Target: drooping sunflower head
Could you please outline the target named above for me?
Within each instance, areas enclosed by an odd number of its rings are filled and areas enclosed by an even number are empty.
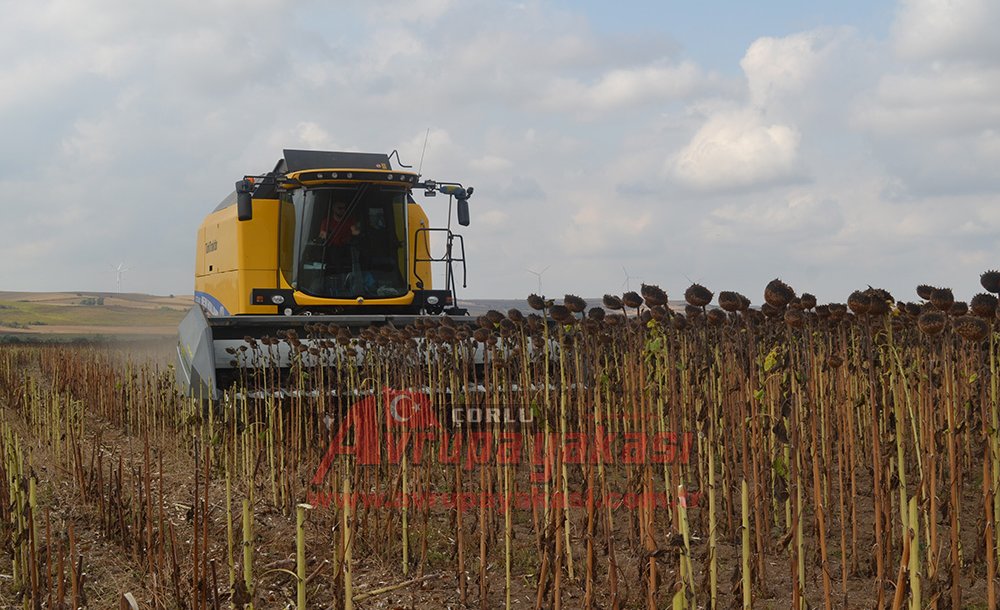
[[[921,332],[930,336],[934,336],[940,334],[945,328],[947,320],[946,316],[941,311],[928,311],[921,314],[918,319],[918,327]]]
[[[980,278],[981,284],[986,291],[996,294],[1000,292],[1000,271],[990,270],[983,273]]]
[[[604,306],[608,309],[617,311],[622,309],[623,307],[622,299],[616,295],[605,294],[602,300]]]
[[[738,293],[730,291],[721,291],[718,296],[718,302],[720,307],[727,312],[734,312],[740,310],[741,301],[740,296]]]
[[[950,288],[935,288],[931,293],[929,300],[937,310],[946,312],[951,310],[951,308],[954,303],[954,297]]]
[[[642,297],[634,291],[630,291],[623,294],[622,301],[625,307],[637,309],[642,305],[643,301]]]
[[[857,315],[867,314],[871,306],[872,298],[867,292],[857,291],[853,291],[848,298],[847,305],[850,310]]]
[[[665,306],[669,300],[666,292],[656,285],[641,284],[641,295],[644,299],[647,306],[650,307],[654,307],[658,305]]]
[[[990,328],[989,324],[983,318],[967,315],[956,318],[954,325],[955,332],[961,336],[962,338],[971,342],[981,342],[988,336]]]
[[[970,302],[970,307],[974,315],[984,318],[991,318],[995,316],[998,305],[998,298],[992,294],[988,293],[979,293],[972,298]]]
[[[773,307],[780,309],[787,305],[790,301],[796,297],[794,290],[787,284],[776,278],[766,285],[764,295],[765,301]]]
[[[703,307],[708,305],[711,301],[713,297],[713,293],[705,287],[696,283],[690,286],[685,292],[685,299],[687,303],[696,307]]]

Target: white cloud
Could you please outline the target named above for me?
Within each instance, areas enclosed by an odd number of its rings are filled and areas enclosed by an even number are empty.
[[[902,58],[916,60],[967,59],[996,63],[1000,52],[1000,38],[997,34],[997,28],[1000,23],[1000,4],[992,0],[901,0],[893,28],[893,36],[896,50]]]
[[[805,32],[781,38],[765,37],[755,40],[749,47],[740,64],[746,76],[752,104],[762,108],[775,99],[800,93],[816,78],[819,69],[834,46],[817,32]]]
[[[668,166],[677,180],[688,186],[699,189],[728,189],[772,183],[796,177],[800,172],[798,152],[801,135],[793,126],[767,123],[759,113],[752,110],[740,110],[714,115],[696,132],[691,140],[671,161]]]
[[[766,200],[728,204],[712,210],[706,219],[705,230],[720,239],[731,240],[744,240],[750,237],[772,237],[777,236],[794,237],[801,241],[812,239],[817,236],[832,237],[840,228],[843,221],[838,203],[830,199],[821,199],[814,193],[807,191],[794,191],[787,194],[782,201],[774,202]]]
[[[105,121],[97,121],[81,119],[73,127],[73,133],[62,141],[61,151],[73,167],[82,166],[105,165],[115,158],[114,148],[118,134],[113,125]]]
[[[436,21],[443,17],[455,4],[457,0],[381,0],[380,2],[371,4],[370,9],[372,18],[379,21],[387,20],[391,21],[418,22],[425,25]]]
[[[470,167],[477,170],[487,172],[501,172],[509,170],[513,165],[512,161],[506,158],[494,155],[486,155],[470,161]]]
[[[1000,186],[1000,179],[995,170],[1000,160],[995,143],[995,131],[1000,122],[1000,41],[995,32],[1000,20],[1000,4],[975,0],[940,2],[929,0],[907,0],[902,2],[892,29],[896,53],[902,60],[890,65],[872,88],[860,94],[853,105],[850,125],[869,137],[871,148],[888,171],[899,178],[903,193],[910,198],[948,193],[960,194],[993,190]]]
[[[606,255],[624,247],[628,247],[649,228],[652,220],[651,212],[624,205],[609,200],[599,203],[580,203],[580,199],[572,199],[575,203],[575,210],[559,237],[559,242],[568,254],[592,257]]]
[[[867,86],[872,78],[871,72],[878,69],[878,59],[870,44],[860,39],[856,31],[849,27],[815,29],[780,37],[761,37],[750,45],[740,63],[745,76],[750,105],[776,120],[792,121],[801,124],[807,121],[825,122],[841,120],[841,107],[847,105],[858,89]]]
[[[9,6],[0,25],[0,130],[0,224],[6,229],[0,265],[6,288],[96,289],[113,287],[110,265],[127,258],[134,290],[190,292],[194,233],[202,219],[244,173],[270,170],[284,147],[399,152],[402,162],[419,165],[429,127],[423,176],[475,185],[471,226],[465,229],[471,296],[519,296],[537,287],[524,267],[554,265],[545,277],[545,290],[598,294],[621,285],[621,266],[676,293],[688,276],[752,295],[777,272],[836,299],[852,283],[924,280],[939,284],[983,261],[1000,260],[1000,245],[989,237],[1000,230],[1000,71],[995,3],[903,1],[891,33],[868,24],[754,32],[749,24],[739,31],[750,43],[742,57],[720,55],[713,40],[688,49],[677,44],[670,20],[610,27],[578,5],[441,0],[327,5],[286,0],[185,0],[156,4],[109,0],[46,0]],[[444,224],[448,198],[423,200],[433,224]]]
[[[704,119],[685,145],[671,157],[667,164],[668,174],[684,186],[705,191],[767,187],[800,180],[806,175],[803,138],[815,127],[843,120],[845,100],[850,98],[861,76],[857,73],[846,76],[851,70],[841,62],[866,54],[852,29],[846,28],[824,28],[778,37],[760,37],[749,46],[740,63],[745,77],[746,101],[736,105],[733,100],[699,101],[691,110],[704,114]]]
[[[855,119],[860,126],[873,132],[886,135],[924,134],[937,136],[953,135],[957,132],[974,133],[1000,124],[1000,68],[987,68],[968,65],[932,64],[916,72],[891,73],[882,77],[874,91],[858,102]]]
[[[487,226],[497,228],[506,225],[509,217],[506,212],[499,210],[487,210],[487,211],[477,216],[477,223],[482,223]]]
[[[557,79],[549,85],[539,100],[539,106],[547,110],[592,113],[602,113],[612,110],[618,110],[641,104],[659,103],[686,98],[715,84],[716,79],[705,74],[692,62],[687,61],[676,64],[661,62],[652,65],[613,69],[602,74],[593,82],[589,84],[575,78]]]

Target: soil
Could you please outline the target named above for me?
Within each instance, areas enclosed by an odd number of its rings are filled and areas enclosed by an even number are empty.
[[[463,512],[466,561],[467,604],[461,602],[455,556],[456,510],[440,509],[410,513],[413,561],[404,575],[398,510],[384,508],[359,511],[353,567],[354,597],[413,580],[412,584],[357,601],[356,609],[504,608],[505,598],[503,515],[488,510],[482,523],[477,509]],[[60,445],[38,436],[22,415],[0,396],[4,416],[26,445],[32,470],[39,482],[39,503],[48,524],[46,538],[53,547],[66,540],[71,525],[79,552],[83,555],[87,601],[90,608],[115,608],[123,592],[133,593],[143,608],[179,608],[176,597],[169,593],[176,583],[157,582],[146,569],[148,559],[135,547],[129,548],[109,533],[98,505],[83,501]],[[254,491],[254,556],[257,608],[294,608],[295,582],[286,570],[295,570],[295,516],[290,506],[307,498],[304,492],[276,507],[263,475]],[[857,471],[858,556],[845,583],[841,577],[840,535],[851,526],[841,521],[838,506],[827,506],[827,540],[833,589],[832,608],[875,608],[874,566],[870,565],[873,525],[871,478],[867,471]],[[162,509],[181,547],[190,543],[195,534],[192,511],[195,500],[196,459],[192,448],[169,435],[149,439],[153,466],[154,497],[163,492]],[[340,608],[333,567],[341,524],[336,510],[318,506],[309,512],[306,526],[309,608]],[[637,511],[619,506],[613,513],[619,599],[622,608],[644,608],[648,553],[635,545],[636,534],[626,535],[638,518]],[[791,601],[791,566],[784,525],[773,526],[761,574],[754,559],[753,608],[789,608]],[[532,511],[515,511],[511,589],[511,608],[534,608],[539,565]],[[106,465],[121,465],[127,477],[143,468],[145,440],[129,433],[128,426],[87,415],[84,444],[100,453]],[[226,545],[226,499],[223,473],[213,468],[209,491],[209,557],[216,560],[207,579],[224,608],[230,595]],[[655,516],[658,580],[657,607],[670,607],[672,588],[678,584],[679,548],[671,510],[659,509]],[[575,578],[562,573],[562,607],[583,608],[586,553],[586,511],[575,509],[570,522]],[[689,511],[691,526],[691,554],[698,607],[707,607],[708,565],[707,499],[703,496]],[[740,607],[740,539],[719,537],[718,548],[719,608]],[[809,608],[824,606],[815,515],[803,515],[806,553],[806,598]],[[982,499],[974,483],[963,485],[962,541],[965,548],[979,548]],[[985,608],[984,558],[966,555],[962,571],[964,608]],[[595,607],[609,607],[609,556],[603,533],[594,538]],[[925,601],[942,592],[938,608],[948,608],[948,520],[942,517],[938,525],[943,543],[937,565],[940,581],[923,583]],[[11,586],[11,561],[7,553],[0,560],[0,609],[21,607]],[[486,599],[480,599],[479,547],[481,531],[487,531]],[[886,566],[885,603],[892,601],[898,565]],[[238,503],[233,503],[237,575],[240,557]],[[184,597],[193,589],[189,566],[178,579]],[[302,480],[309,480],[323,451],[316,451],[314,461],[302,465]],[[720,503],[720,521],[739,519],[738,511],[728,514]],[[519,490],[531,489],[525,472],[515,480]],[[620,478],[612,482],[624,492],[636,483]],[[579,484],[583,476],[578,470],[571,478]],[[893,540],[899,545],[901,532],[893,532]]]

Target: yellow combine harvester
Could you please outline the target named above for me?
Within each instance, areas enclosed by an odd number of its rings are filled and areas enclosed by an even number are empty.
[[[242,363],[234,362],[232,352],[248,338],[272,337],[313,322],[360,328],[389,323],[405,325],[422,316],[466,315],[456,302],[456,265],[460,265],[465,286],[465,258],[463,237],[450,229],[453,210],[459,225],[469,225],[468,200],[474,190],[458,184],[424,180],[415,172],[391,168],[389,154],[287,150],[271,172],[237,180],[235,190],[205,219],[198,232],[194,306],[179,328],[177,380],[184,393],[207,400],[218,400],[223,390],[237,380]],[[430,227],[426,213],[411,195],[416,189],[428,197],[441,193],[449,196],[447,227]],[[444,285],[436,290],[432,284],[432,265],[444,266]],[[433,255],[430,237],[443,238],[442,253]],[[288,365],[288,353],[279,356],[279,364]]]

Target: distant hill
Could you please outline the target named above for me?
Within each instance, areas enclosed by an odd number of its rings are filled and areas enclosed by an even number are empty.
[[[124,294],[101,292],[0,292],[0,335],[49,335],[72,336],[114,335],[165,336],[175,334],[179,323],[194,301],[191,295],[161,296],[128,293]]]
[[[481,315],[490,310],[497,310],[504,313],[513,308],[518,309],[526,313],[531,311],[524,298],[520,299],[467,299],[459,298],[458,303],[460,307],[468,309],[471,315]]]

